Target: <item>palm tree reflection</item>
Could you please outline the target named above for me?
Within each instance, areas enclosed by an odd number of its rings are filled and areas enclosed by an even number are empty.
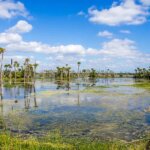
[[[1,114],[3,114],[3,93],[2,84],[0,84],[0,102]]]
[[[31,108],[31,102],[33,98],[34,103],[34,107],[37,108],[38,106],[36,96],[36,91],[35,84],[26,84],[24,88],[24,107],[27,111],[28,110]]]
[[[77,106],[80,106],[80,83],[77,83]]]

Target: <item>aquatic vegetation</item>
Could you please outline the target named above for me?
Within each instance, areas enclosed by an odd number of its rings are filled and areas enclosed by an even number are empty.
[[[73,146],[59,142],[51,142],[48,140],[38,140],[38,139],[34,137],[30,137],[26,139],[23,139],[16,136],[10,136],[12,135],[5,133],[7,134],[1,133],[0,136],[0,147],[2,150],[6,149],[11,150],[9,149],[17,150],[21,149],[22,150],[51,150],[66,149],[70,150],[74,147]]]
[[[0,136],[0,146],[2,150],[4,149],[8,149],[19,150],[19,149],[24,150],[48,150],[135,150],[143,150],[149,147],[149,140],[141,140],[129,143],[121,141],[101,141],[97,140],[93,141],[94,140],[79,138],[81,139],[71,138],[73,139],[61,138],[62,139],[57,138],[57,136],[52,137],[48,136],[44,137],[39,139],[31,136],[26,138],[23,138],[19,136],[12,136],[11,134],[7,133],[1,133]]]
[[[150,82],[143,82],[145,83],[141,82],[143,83],[136,83],[132,85],[133,87],[142,88],[150,90]]]
[[[35,85],[17,84],[11,87],[7,86],[3,87],[4,95],[1,100],[0,115],[2,118],[0,121],[0,128],[11,132],[11,134],[6,134],[2,131],[1,134],[5,138],[7,137],[12,140],[19,141],[16,149],[21,145],[24,150],[24,144],[26,141],[29,150],[32,149],[81,149],[90,150],[94,149],[111,150],[128,150],[132,149],[141,150],[145,148],[149,140],[143,140],[149,133],[149,115],[144,110],[150,105],[149,98],[149,92],[143,88],[138,88],[133,86],[134,80],[129,79],[117,79],[110,81],[102,79],[96,83],[81,81],[80,85],[77,81],[72,81],[69,86],[72,88],[68,89],[66,86],[67,82],[63,82],[61,86],[54,81],[37,81]],[[54,130],[60,130],[60,136],[51,135]],[[14,144],[5,142],[6,146],[0,140],[0,144],[3,144],[3,147]],[[50,132],[50,136],[44,136]],[[133,140],[140,140],[137,143]],[[132,143],[124,142],[126,141],[130,141]],[[18,103],[14,103],[16,99]]]
[[[43,91],[36,94],[42,97],[43,96],[51,96],[64,94],[68,94],[69,92],[69,94],[76,93],[78,92],[74,90],[66,91],[62,90],[58,91],[46,90],[48,91]]]
[[[88,87],[81,91],[81,92],[86,93],[100,93],[105,92],[104,89],[106,88],[110,88],[107,86],[97,86],[95,87]]]

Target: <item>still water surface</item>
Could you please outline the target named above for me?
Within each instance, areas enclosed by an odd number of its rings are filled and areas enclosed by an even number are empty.
[[[30,85],[26,86],[22,85],[17,85],[11,88],[9,87],[3,87],[3,95],[2,99],[0,103],[0,115],[5,121],[7,128],[14,132],[18,131],[26,134],[43,135],[49,132],[58,130],[63,136],[68,137],[81,137],[107,140],[114,139],[118,139],[125,140],[129,141],[145,137],[150,134],[150,114],[148,110],[150,105],[150,91],[144,89],[131,86],[135,81],[129,78],[127,79],[120,78],[116,79],[98,79],[93,81],[87,80],[89,79],[71,81],[70,83],[66,82],[58,82],[51,80],[36,81],[35,85]]]

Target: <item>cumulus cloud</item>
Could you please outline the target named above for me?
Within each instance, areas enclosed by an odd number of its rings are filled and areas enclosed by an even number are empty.
[[[131,58],[135,58],[139,56],[140,56],[141,53],[138,51],[134,41],[127,39],[113,39],[107,42],[105,42],[102,44],[102,48],[100,50],[89,48],[87,51],[88,54],[93,55],[91,54],[95,55],[99,55],[103,56],[102,55],[113,57],[118,57]]]
[[[128,25],[136,25],[145,23],[147,20],[147,16],[149,15],[148,8],[143,6],[144,5],[136,4],[135,0],[123,0],[120,5],[114,4],[110,7],[112,8],[107,9],[99,10],[95,8],[90,8],[89,11],[90,18],[89,19],[91,22],[99,24],[104,24],[112,26],[121,25],[123,24]]]
[[[150,0],[141,0],[141,2],[145,5],[150,6]]]
[[[6,49],[17,51],[20,50],[27,52],[31,52],[47,54],[52,54],[59,53],[69,55],[83,55],[85,52],[85,50],[83,46],[79,45],[66,45],[52,46],[40,42],[32,41],[28,42],[22,41],[21,42],[15,43],[10,43],[6,45]]]
[[[102,37],[111,38],[113,37],[113,33],[110,32],[106,30],[104,31],[102,31],[98,33],[98,36]]]
[[[12,0],[0,0],[0,18],[5,19],[9,19],[16,16],[20,16],[27,17],[28,15],[28,13],[23,3],[19,2],[20,1],[16,2]]]
[[[112,39],[108,41],[103,43],[101,48],[98,49],[94,48],[87,48],[81,45],[74,44],[64,45],[56,45],[54,46],[40,42],[34,41],[25,41],[21,35],[21,33],[23,33],[28,31],[31,29],[27,29],[25,30],[19,29],[19,33],[16,29],[18,22],[16,25],[7,30],[3,33],[0,33],[0,44],[4,45],[4,46],[7,50],[7,52],[19,54],[21,53],[24,55],[33,55],[33,53],[36,58],[36,55],[40,54],[40,56],[46,57],[44,61],[48,63],[49,62],[51,62],[51,66],[53,63],[53,68],[59,65],[64,65],[67,63],[74,67],[76,66],[76,61],[81,61],[85,67],[93,67],[97,68],[101,66],[105,66],[114,68],[115,65],[117,69],[124,65],[133,63],[132,67],[133,69],[133,65],[140,64],[149,64],[150,62],[150,54],[145,54],[139,51],[134,41],[127,39]],[[23,57],[17,57],[15,58],[19,60],[21,58],[23,61]],[[39,61],[42,62],[43,60]],[[26,24],[28,24],[27,21]]]
[[[6,44],[13,43],[17,43],[22,41],[22,38],[19,34],[15,33],[0,33],[0,44]]]
[[[136,44],[134,41],[127,39],[113,39],[111,40],[103,43],[102,48],[98,50],[97,49],[93,49],[91,48],[87,49],[87,55],[91,55],[95,56],[93,58],[95,59],[91,59],[91,58],[87,60],[87,64],[91,64],[91,68],[93,66],[99,66],[101,69],[103,66],[103,70],[105,68],[109,68],[114,70],[118,70],[122,68],[126,68],[126,70],[131,70],[135,68],[143,65],[147,65],[148,66],[150,62],[150,54],[140,52],[136,46]]]
[[[31,55],[29,56],[22,55],[18,54],[10,54],[12,55],[7,54],[6,56],[5,54],[4,60],[4,64],[10,64],[11,63],[11,59],[13,59],[13,61],[16,61],[20,63],[20,66],[23,65],[26,58],[29,58],[31,63],[35,63],[35,60],[37,64],[38,63],[39,65],[39,61],[36,61],[35,57]]]
[[[126,30],[120,30],[120,33],[130,34],[131,32],[132,31]]]
[[[19,21],[18,21],[16,25],[7,30],[7,32],[16,33],[23,33],[30,32],[32,29],[32,25],[27,22],[28,21],[21,20]]]
[[[136,44],[134,41],[127,39],[111,39],[113,40],[103,43],[102,48],[98,50],[96,49],[88,49],[87,51],[87,55],[94,55],[93,60],[92,58],[88,59],[86,59],[86,64],[88,64],[88,67],[92,67],[93,66],[102,70],[102,69],[106,69],[108,68],[117,71],[123,70],[127,71],[132,70],[132,71],[137,67],[141,66],[141,67],[145,66],[149,66],[150,60],[150,54],[146,53],[143,53],[137,49]]]
[[[4,57],[4,61],[8,61],[7,62],[11,60],[12,59],[20,62],[21,60],[23,62],[26,58],[26,56],[20,55],[10,55],[12,56],[9,55]],[[29,56],[29,57],[32,61],[34,58],[34,56]]]
[[[28,32],[32,29],[32,24],[31,26],[28,22],[20,20],[16,25],[15,25],[7,30],[3,33],[0,33],[0,44],[6,44],[6,49],[11,50],[17,51],[32,52],[48,54],[59,53],[67,55],[84,55],[85,51],[85,48],[81,45],[77,45],[73,44],[65,45],[52,46],[48,44],[45,44],[40,42],[34,41],[30,41],[28,42],[23,40],[22,36],[19,34],[23,33]],[[22,25],[24,25],[23,27],[22,29]]]
[[[104,43],[101,52],[100,50],[100,54],[104,54],[114,57],[118,57],[131,58],[135,58],[139,56],[140,54],[140,52],[138,51],[134,41],[127,39],[114,39],[112,40]]]
[[[86,14],[82,11],[81,11],[76,14],[80,16],[85,16]]]

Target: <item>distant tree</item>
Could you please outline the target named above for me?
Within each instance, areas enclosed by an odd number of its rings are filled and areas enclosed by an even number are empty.
[[[3,72],[3,60],[5,49],[5,48],[0,47],[0,50],[1,60],[0,64],[1,62],[0,67],[0,84],[2,84]]]
[[[33,65],[34,71],[34,82],[35,82],[36,70],[38,66],[39,65],[35,62]]]
[[[15,84],[16,82],[16,77],[17,79],[16,74],[18,67],[19,69],[19,64],[16,60],[14,63],[15,76]]]
[[[26,78],[28,82],[29,80],[29,76],[28,71],[29,73],[28,67],[30,59],[28,58],[26,58],[24,64],[24,84],[26,82]]]
[[[79,79],[80,69],[81,62],[77,62],[78,70],[78,77]]]

